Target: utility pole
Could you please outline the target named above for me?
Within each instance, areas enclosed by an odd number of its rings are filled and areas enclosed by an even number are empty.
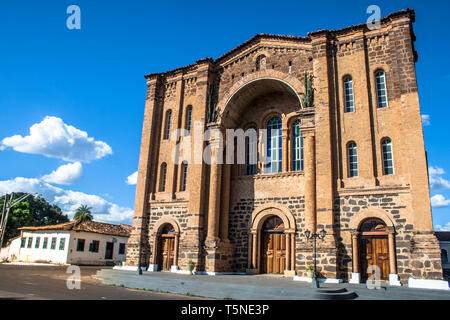
[[[11,193],[11,194],[8,201],[7,199],[8,195],[6,193],[4,201],[3,210],[0,223],[0,249],[2,245],[5,233],[6,233],[6,227],[10,210],[10,209],[21,202],[29,196],[31,195],[34,196],[33,194],[27,193],[25,194],[21,197],[15,200],[13,200],[13,194],[15,193]]]

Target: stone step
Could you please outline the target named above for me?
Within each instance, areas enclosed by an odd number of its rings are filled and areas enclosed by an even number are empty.
[[[316,299],[325,300],[348,300],[355,299],[359,296],[353,291],[349,291],[345,288],[318,288],[320,289],[316,289],[314,294],[313,295]]]

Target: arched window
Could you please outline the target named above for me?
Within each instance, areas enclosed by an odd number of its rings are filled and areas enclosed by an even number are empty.
[[[282,166],[282,145],[281,122],[281,118],[277,117],[273,117],[268,121],[267,128],[267,156],[266,173],[274,173],[281,172]]]
[[[358,169],[357,150],[357,146],[355,142],[351,142],[347,144],[347,149],[348,169],[348,176],[351,177],[357,177],[358,175]]]
[[[387,92],[386,85],[385,72],[382,70],[380,70],[375,73],[376,90],[377,104],[378,108],[388,107]]]
[[[171,118],[172,112],[171,110],[167,110],[166,115],[165,123],[164,134],[164,139],[169,139],[170,135]]]
[[[441,260],[443,264],[447,264],[449,260],[448,259],[448,253],[446,249],[441,249]]]
[[[186,191],[187,185],[188,166],[187,162],[183,161],[181,169],[181,182],[180,191]]]
[[[186,113],[186,120],[185,125],[186,135],[190,135],[191,134],[192,118],[192,107],[190,104],[187,108]]]
[[[251,127],[245,131],[245,142],[246,162],[245,174],[248,175],[253,175],[257,173],[257,131],[255,127]]]
[[[257,57],[256,62],[256,71],[263,70],[267,69],[266,68],[266,57],[265,55],[261,55]]]
[[[353,85],[352,76],[348,76],[344,78],[344,90],[345,108],[345,112],[353,112],[354,110],[354,100]]]
[[[390,138],[384,138],[382,141],[381,145],[382,149],[383,169],[383,174],[385,175],[389,175],[394,174],[393,152],[392,147],[392,142]]]
[[[161,192],[165,192],[166,177],[167,171],[167,167],[166,163],[162,163],[160,169],[160,186],[159,191]]]
[[[297,120],[293,123],[292,128],[292,141],[293,163],[292,170],[295,171],[299,171],[303,170],[303,139],[302,134],[300,130],[300,126],[301,124],[300,120]]]

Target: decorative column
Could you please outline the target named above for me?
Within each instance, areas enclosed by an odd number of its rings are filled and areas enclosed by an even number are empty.
[[[175,265],[178,269],[178,255],[179,239],[179,233],[176,233],[175,235],[174,252],[175,250],[174,255],[174,267]]]
[[[222,131],[219,125],[215,124],[211,124],[207,127],[210,131],[209,149],[211,153],[210,170],[210,184],[208,214],[208,224],[207,235],[205,243],[206,259],[205,265],[206,271],[214,273],[231,271],[231,266],[233,251],[233,246],[228,242],[223,241],[218,237],[229,234],[228,233],[229,188],[230,186],[229,179],[230,175],[229,168],[225,168],[224,176],[228,176],[228,182],[224,182],[224,187],[228,189],[225,193],[224,201],[221,201],[223,157],[223,140]],[[220,216],[221,211],[226,213],[225,217]],[[221,205],[225,205],[225,207],[221,209]]]
[[[252,266],[250,267],[256,271],[258,267],[257,264],[257,251],[258,243],[257,234],[253,232],[252,237],[253,235],[252,240],[253,238],[252,242],[253,246],[252,247]]]
[[[390,263],[389,268],[390,268],[389,277],[389,284],[395,286],[401,286],[401,284],[398,277],[396,263],[395,241],[394,238],[395,232],[393,228],[389,226],[388,231],[388,237],[389,255],[389,259]]]
[[[315,155],[315,139],[314,135],[312,131],[308,130],[303,132],[304,146],[304,160],[305,182],[305,216],[306,228],[310,230],[313,234],[316,230],[316,188]]]
[[[294,273],[295,276],[295,265],[296,267],[295,254],[296,249],[295,242],[295,232],[291,234],[291,265],[291,269]]]
[[[357,230],[353,230],[351,233],[352,243],[352,260],[353,270],[351,278],[350,283],[360,283],[359,261],[359,255],[358,236],[359,234]]]
[[[289,170],[289,155],[288,136],[288,128],[283,128],[281,129],[282,135],[282,172],[288,172]]]
[[[285,240],[286,242],[286,258],[285,256],[286,262],[286,270],[291,270],[290,251],[291,250],[290,246],[290,242],[291,234],[287,232]]]
[[[218,241],[219,233],[219,224],[220,202],[221,181],[222,171],[222,165],[219,160],[219,153],[221,153],[220,146],[220,130],[212,137],[209,144],[211,153],[210,176],[210,191],[209,196],[208,219],[207,242]]]

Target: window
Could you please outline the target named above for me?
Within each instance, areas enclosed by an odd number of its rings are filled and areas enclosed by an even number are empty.
[[[65,246],[65,238],[60,238],[59,249],[60,250],[64,250]]]
[[[344,79],[344,94],[345,108],[345,112],[354,112],[354,101],[353,84],[352,77],[348,76]]]
[[[266,173],[274,173],[281,172],[282,154],[282,146],[281,123],[281,118],[277,117],[272,117],[269,121],[267,125],[267,156]]]
[[[186,115],[186,127],[185,125],[186,131],[186,135],[190,135],[191,134],[192,118],[192,106],[188,106],[187,108]]]
[[[181,169],[181,184],[180,191],[186,191],[187,183],[188,168],[188,164],[187,163],[183,161]]]
[[[167,167],[166,163],[162,163],[161,165],[160,174],[160,192],[165,192],[166,176],[167,171]]]
[[[300,130],[300,126],[301,124],[300,120],[298,120],[293,123],[292,130],[292,142],[293,150],[292,148],[293,154],[293,163],[292,170],[294,171],[298,171],[303,170],[303,141],[302,134]]]
[[[385,175],[389,175],[394,174],[393,154],[392,147],[392,142],[390,138],[384,138],[382,141],[382,149],[383,169],[383,174]]]
[[[446,249],[441,249],[441,260],[443,264],[447,264],[448,262],[448,253]]]
[[[357,146],[355,142],[349,142],[347,146],[348,166],[348,176],[351,177],[357,177],[358,175],[358,170],[357,151]]]
[[[43,246],[42,247],[43,249],[47,249],[48,243],[48,237],[44,237],[43,242]]]
[[[171,110],[168,110],[166,113],[165,129],[164,132],[164,139],[169,139],[170,135],[171,118],[171,114],[172,114]]]
[[[55,249],[56,248],[56,244],[57,238],[56,237],[52,237],[51,245],[51,249]]]
[[[40,237],[36,237],[35,246],[35,248],[39,248],[40,244]]]
[[[256,71],[263,70],[267,69],[266,68],[266,56],[264,55],[260,55],[256,60]]]
[[[247,129],[245,133],[245,144],[246,160],[245,174],[248,175],[252,175],[256,174],[257,170],[257,132],[255,127],[250,127],[252,128]]]
[[[89,251],[92,252],[98,253],[99,249],[99,245],[100,241],[96,240],[94,240],[90,243],[89,247]]]
[[[119,246],[119,254],[121,255],[125,254],[125,243],[120,243]]]
[[[21,239],[21,246],[19,247],[24,248],[25,248],[26,243],[26,239],[28,238],[24,237],[22,238]]]
[[[31,237],[28,238],[27,248],[31,248],[32,246],[32,244],[33,238]]]
[[[375,73],[376,90],[377,104],[378,108],[388,107],[387,96],[386,83],[385,76],[385,72],[381,70],[380,70]]]
[[[78,239],[77,244],[77,251],[83,252],[84,250],[85,243],[85,239]]]

